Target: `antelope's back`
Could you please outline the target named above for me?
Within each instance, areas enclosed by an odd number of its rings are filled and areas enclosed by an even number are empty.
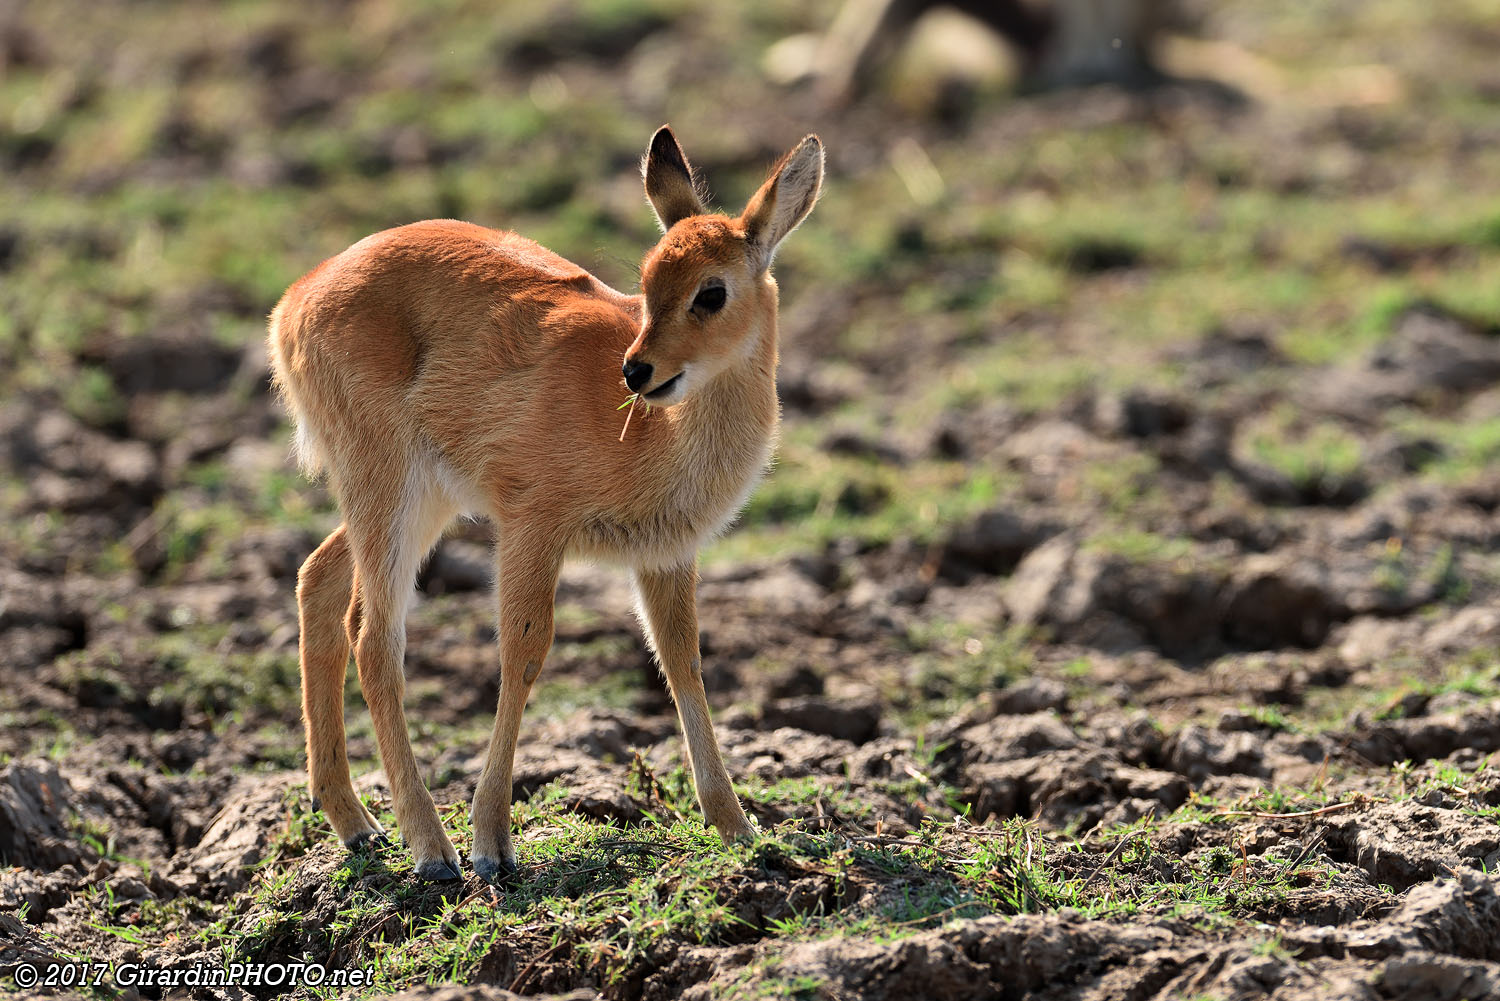
[[[408,441],[425,436],[446,453],[480,448],[494,424],[532,423],[525,411],[557,410],[557,396],[595,395],[618,382],[618,358],[633,337],[640,306],[566,259],[517,234],[450,220],[419,222],[373,234],[325,261],[291,286],[271,315],[268,351],[277,383],[298,421],[299,451],[309,469],[323,468],[329,439],[342,434],[386,434]]]

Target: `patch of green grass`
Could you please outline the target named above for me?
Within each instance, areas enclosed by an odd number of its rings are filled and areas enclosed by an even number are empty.
[[[1483,805],[1494,785],[1493,755],[1488,755],[1475,766],[1467,769],[1448,761],[1432,760],[1418,764],[1410,760],[1397,762],[1391,767],[1389,781],[1391,799],[1413,798],[1430,802],[1432,794],[1459,801],[1455,804],[1474,816],[1487,817],[1497,816],[1494,808]]]
[[[759,964],[746,970],[738,985],[730,985],[730,997],[751,999],[766,999],[770,1001],[810,1001],[818,997],[824,985],[820,979],[809,975],[799,975],[785,978],[763,972],[764,964]],[[747,989],[753,988],[754,993],[746,994],[736,990],[736,986]]]
[[[1147,518],[1152,510],[1168,510],[1170,503],[1160,486],[1160,461],[1149,452],[1133,452],[1116,459],[1089,463],[1083,471],[1081,499],[1099,505],[1113,518],[1139,520]]]
[[[828,454],[810,428],[789,437],[782,445],[776,466],[751,496],[742,514],[726,536],[704,548],[703,560],[710,565],[754,560],[796,552],[821,551],[831,540],[853,538],[880,544],[904,537],[928,542],[945,536],[955,525],[993,505],[1003,488],[1000,476],[978,473],[955,461],[921,461],[902,466],[872,458]]]
[[[1127,528],[1118,530],[1094,533],[1085,541],[1085,548],[1121,557],[1130,563],[1141,564],[1170,564],[1185,560],[1193,554],[1195,547],[1190,539],[1164,536],[1153,532]]]
[[[74,815],[70,817],[69,824],[73,834],[85,845],[101,858],[113,861],[127,861],[126,857],[119,853],[116,846],[116,837],[109,825],[101,820]]]
[[[685,769],[655,775],[643,763],[632,771],[632,793],[660,807],[640,824],[601,823],[567,811],[568,789],[554,782],[516,805],[521,872],[516,882],[496,892],[472,879],[459,885],[415,882],[407,852],[397,845],[348,855],[308,806],[304,788],[287,791],[287,816],[247,893],[219,909],[194,914],[199,941],[222,950],[225,962],[285,954],[375,970],[371,994],[423,983],[472,980],[486,970],[518,971],[557,960],[577,986],[614,989],[682,945],[856,937],[884,943],[965,918],[1071,909],[1086,917],[1172,916],[1210,927],[1246,930],[1246,916],[1274,909],[1298,888],[1334,878],[1323,862],[1274,849],[1248,859],[1226,846],[1179,857],[1154,846],[1159,823],[1152,818],[1081,841],[1046,834],[1024,819],[978,828],[955,819],[931,819],[906,835],[868,835],[789,822],[764,832],[753,844],[724,847],[697,815]],[[101,925],[147,948],[182,926],[186,916],[169,904],[150,908],[100,897],[94,904]],[[1330,801],[1314,791],[1275,791],[1230,805],[1196,797],[1171,822],[1235,823],[1222,809],[1277,811]],[[774,949],[738,983],[756,997],[798,997],[808,984],[778,978]],[[829,791],[805,780],[787,780],[750,789],[750,800],[785,809]],[[473,839],[465,804],[440,811],[462,853]],[[1434,774],[1434,780],[1453,786],[1461,775]]]
[[[242,711],[248,707],[279,714],[294,711],[300,697],[300,670],[295,652],[282,653],[266,650],[252,652],[232,651],[221,652],[203,641],[202,632],[216,627],[196,627],[188,632],[161,634],[155,645],[161,663],[168,666],[174,679],[153,692],[153,698],[175,698],[184,705],[214,715]]]
[[[596,680],[583,681],[555,674],[550,678],[545,671],[533,689],[527,707],[528,718],[562,718],[582,708],[609,708],[627,710],[634,706],[642,691],[639,673],[632,671],[616,671]]]
[[[1042,907],[1011,854],[1038,849],[1028,837],[974,841],[973,854],[960,854],[942,844],[952,829],[936,824],[889,845],[851,841],[837,832],[807,832],[792,824],[766,833],[753,845],[724,848],[698,817],[667,816],[626,827],[585,820],[560,808],[567,790],[554,784],[517,806],[522,872],[518,882],[497,895],[482,887],[425,885],[412,880],[406,851],[395,847],[352,856],[317,843],[327,836],[298,795],[288,804],[293,818],[258,873],[251,894],[229,906],[214,930],[230,960],[288,949],[377,967],[377,990],[473,975],[502,948],[570,957],[585,982],[607,987],[647,962],[668,942],[709,943],[856,933],[891,939],[960,917]],[[466,807],[443,810],[445,823],[463,849],[470,838]],[[685,774],[663,777],[669,804],[691,793]],[[861,896],[855,885],[872,885],[879,882],[878,900],[845,914]],[[791,786],[779,786],[783,795],[804,795]],[[821,886],[811,897],[800,888]],[[764,924],[746,914],[767,914]]]
[[[1398,434],[1410,441],[1432,441],[1437,447],[1437,454],[1421,469],[1424,476],[1446,483],[1465,483],[1485,475],[1500,459],[1500,417],[1477,419],[1442,418],[1410,411],[1401,411],[1389,418],[1388,423]]]
[[[1315,687],[1309,690],[1297,718],[1303,728],[1312,732],[1339,729],[1347,726],[1353,712],[1364,711],[1379,719],[1395,719],[1404,716],[1403,703],[1413,694],[1428,699],[1447,693],[1461,693],[1480,698],[1500,697],[1500,652],[1491,647],[1471,651],[1449,661],[1433,663],[1429,659],[1408,655],[1395,656],[1378,667],[1374,680],[1364,685],[1342,685],[1330,688]]]
[[[1315,783],[1308,787],[1281,786],[1268,788],[1231,800],[1227,800],[1193,791],[1186,802],[1167,818],[1167,823],[1205,823],[1226,824],[1238,822],[1249,816],[1259,813],[1279,814],[1319,808],[1335,802],[1334,794],[1328,790],[1326,783]]]
[[[1246,711],[1259,725],[1273,732],[1296,732],[1299,726],[1280,706],[1272,705],[1257,705],[1249,707]]]
[[[1340,425],[1332,422],[1320,422],[1300,427],[1290,410],[1281,409],[1266,419],[1254,423],[1248,433],[1250,452],[1255,458],[1281,473],[1298,489],[1310,495],[1336,496],[1344,490],[1346,484],[1358,476],[1365,463],[1363,439]]]
[[[973,699],[1030,675],[1034,664],[1031,632],[1022,626],[996,631],[952,622],[928,621],[911,624],[904,639],[912,662],[898,681],[893,680],[884,695],[888,703],[900,709],[907,724],[915,728],[929,721],[947,718]]]
[[[994,401],[1001,401],[1023,413],[1034,414],[1053,409],[1086,389],[1117,382],[1127,384],[1136,380],[1141,372],[1129,369],[1128,363],[1104,376],[1087,359],[1058,355],[1053,345],[1043,339],[1019,336],[999,345],[969,352],[961,364],[955,364],[945,373],[947,377],[927,390],[930,400],[925,403],[926,409],[947,412],[964,412]]]
[[[116,388],[109,374],[100,368],[84,367],[79,370],[73,378],[66,383],[63,394],[64,405],[71,414],[86,424],[103,427],[117,422],[125,415],[126,401]]]
[[[749,850],[724,851],[700,823],[678,823],[635,833],[542,807],[523,818],[527,829],[545,832],[519,844],[526,873],[520,885],[500,895],[416,884],[404,849],[389,849],[370,856],[350,856],[329,874],[335,908],[309,944],[315,954],[352,949],[354,959],[377,962],[377,989],[472,975],[489,954],[506,943],[531,942],[539,953],[561,946],[600,983],[612,983],[669,937],[707,943],[732,932],[742,921],[711,890],[712,883],[745,866]],[[269,943],[298,933],[296,913],[285,911],[300,886],[271,876],[256,890],[262,902],[237,929],[236,955],[252,955]],[[466,810],[447,811],[447,823],[466,839]],[[280,908],[280,919],[267,920],[263,912]]]

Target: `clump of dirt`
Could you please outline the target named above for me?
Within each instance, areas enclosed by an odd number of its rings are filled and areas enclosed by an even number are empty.
[[[1386,918],[1290,936],[1284,942],[1292,952],[1262,953],[1229,940],[1183,933],[1181,923],[1155,920],[1130,924],[1102,923],[1064,915],[983,918],[887,944],[840,939],[797,945],[774,956],[760,975],[767,982],[815,983],[830,997],[960,999],[982,994],[999,997],[1082,998],[1215,996],[1250,997],[1274,993],[1289,998],[1370,998],[1432,991],[1436,997],[1478,997],[1500,982],[1494,956],[1497,927],[1496,880],[1471,873],[1447,884],[1427,886]],[[712,998],[721,981],[714,978],[685,992],[689,998]],[[732,982],[732,968],[715,969],[722,982]],[[1377,995],[1372,983],[1396,992]]]
[[[1084,919],[1064,912],[970,919],[888,943],[844,937],[786,944],[775,930],[800,916],[879,912],[903,892],[877,871],[859,867],[839,877],[821,865],[778,854],[715,882],[714,898],[730,919],[709,946],[667,939],[618,980],[595,980],[549,937],[521,935],[476,968],[493,983],[520,984],[526,994],[592,986],[612,997],[712,996],[750,971],[769,983],[815,981],[853,997],[969,997],[976,986],[1062,997],[1115,997],[1127,982],[1152,985],[1150,997],[1234,988],[1271,975],[1301,991],[1378,967],[1405,984],[1476,984],[1493,974],[1500,906],[1491,872],[1500,861],[1500,837],[1485,807],[1500,801],[1500,784],[1467,749],[1402,774],[1406,789],[1376,784],[1329,804],[1293,810],[1215,805],[1208,795],[1261,788],[1300,740],[1302,752],[1360,759],[1341,733],[1317,740],[1251,728],[1231,715],[1214,728],[1188,727],[1164,740],[1125,721],[1091,730],[1051,711],[988,719],[961,727],[938,759],[925,758],[912,738],[894,736],[863,744],[792,728],[731,731],[725,745],[731,767],[746,778],[814,780],[819,793],[800,804],[753,803],[764,825],[793,822],[875,844],[903,844],[929,819],[952,815],[938,788],[958,789],[972,822],[1030,816],[1037,850],[1060,851],[1080,831],[1079,854],[1064,851],[1047,863],[1051,886],[1105,883],[1126,894],[1147,886],[1188,885],[1220,866],[1219,884],[1239,912],[1267,924],[1302,963],[1250,951],[1208,923],[1197,927],[1150,906],[1134,923]],[[374,863],[349,880],[347,851],[319,829],[308,843],[294,833],[308,816],[299,774],[245,775],[216,798],[216,813],[139,766],[110,765],[75,754],[61,764],[30,758],[10,763],[0,784],[12,868],[0,876],[0,917],[14,926],[16,958],[49,954],[45,943],[65,938],[118,961],[178,962],[195,953],[185,942],[143,949],[95,930],[89,887],[110,887],[116,923],[175,900],[190,926],[219,914],[250,931],[241,948],[260,957],[309,957],[328,964],[355,962],[363,941],[401,933],[407,915],[436,917],[483,886],[407,891],[409,877]],[[630,822],[671,805],[650,790],[655,769],[680,760],[678,742],[665,723],[648,728],[614,713],[584,710],[542,734],[550,743],[523,753],[517,772],[523,799],[546,787],[563,790],[559,808],[583,818]],[[358,895],[405,895],[403,911],[375,910],[369,924],[331,947],[324,932]],[[260,918],[243,909],[268,859],[291,877]],[[1392,733],[1461,732],[1467,715],[1384,723]],[[457,781],[439,789],[439,804],[464,802],[477,774],[477,750]],[[1057,891],[1032,882],[1032,905],[1049,912]],[[615,753],[642,744],[629,767]],[[1271,877],[1285,882],[1272,894],[1259,885]],[[968,826],[943,836],[963,842]]]

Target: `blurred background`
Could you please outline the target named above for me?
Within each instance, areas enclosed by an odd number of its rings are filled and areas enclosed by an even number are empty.
[[[400,2],[393,0],[0,0],[0,970],[23,954],[164,965],[265,958],[379,965],[381,989],[452,978],[633,999],[759,985],[755,996],[857,995],[901,964],[937,997],[968,996],[985,975],[1061,995],[1078,976],[1173,996],[1245,996],[1296,980],[1310,999],[1428,982],[1432,998],[1494,980],[1493,885],[1500,709],[1500,8],[1498,0],[955,0]],[[769,839],[736,854],[702,831],[669,699],[641,641],[622,571],[573,566],[560,587],[556,646],[532,695],[515,773],[525,886],[500,898],[413,883],[404,851],[347,854],[307,798],[299,708],[295,576],[338,519],[326,490],[295,472],[285,417],[268,392],[264,320],[288,283],[372,230],[444,215],[521,231],[628,292],[657,233],[637,170],[648,136],[669,121],[723,208],[737,212],[778,155],[815,130],[830,156],[822,203],[779,253],[784,430],[778,460],[734,528],[704,551],[700,616],[706,681],[735,787]],[[422,572],[409,630],[407,707],[423,774],[460,849],[499,688],[487,526],[458,526]],[[346,708],[357,789],[391,823],[367,713],[351,669]],[[765,964],[839,931],[879,939],[780,983]],[[892,938],[975,915],[1059,910],[1030,924],[972,923],[928,952],[881,951]]]
[[[1294,674],[1338,713],[1353,676],[1373,691],[1493,638],[1495,455],[1500,446],[1500,10],[1492,0],[1232,3],[1208,0],[929,5],[913,1],[316,2],[7,2],[0,6],[0,618],[2,751],[13,755],[119,732],[135,753],[174,767],[298,767],[295,569],[337,519],[325,490],[295,474],[284,416],[268,395],[263,320],[287,283],[371,231],[427,217],[458,217],[527,234],[628,292],[656,230],[641,193],[637,159],[654,127],[670,121],[721,206],[737,211],[777,155],[812,130],[830,151],[825,199],[781,254],[784,437],[778,463],[734,529],[705,552],[704,625],[710,687],[731,725],[837,703],[850,737],[942,717],[1008,680],[1048,676],[1105,703],[1153,706],[1169,722],[1209,710],[1175,698],[1184,678],[1218,670],[1225,703],[1284,691]],[[495,694],[485,527],[465,526],[424,570],[409,655],[414,719],[482,741]],[[543,718],[588,705],[667,711],[616,572],[580,568],[567,577],[558,647],[535,701]],[[362,708],[350,688],[356,758],[374,762]],[[1239,671],[1246,658],[1289,652],[1286,670]],[[1356,673],[1412,650],[1389,677]],[[1319,675],[1298,650],[1344,665]]]

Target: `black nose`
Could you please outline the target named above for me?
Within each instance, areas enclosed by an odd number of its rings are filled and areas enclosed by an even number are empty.
[[[654,366],[650,364],[626,360],[622,370],[627,386],[633,391],[638,391],[650,381]]]

